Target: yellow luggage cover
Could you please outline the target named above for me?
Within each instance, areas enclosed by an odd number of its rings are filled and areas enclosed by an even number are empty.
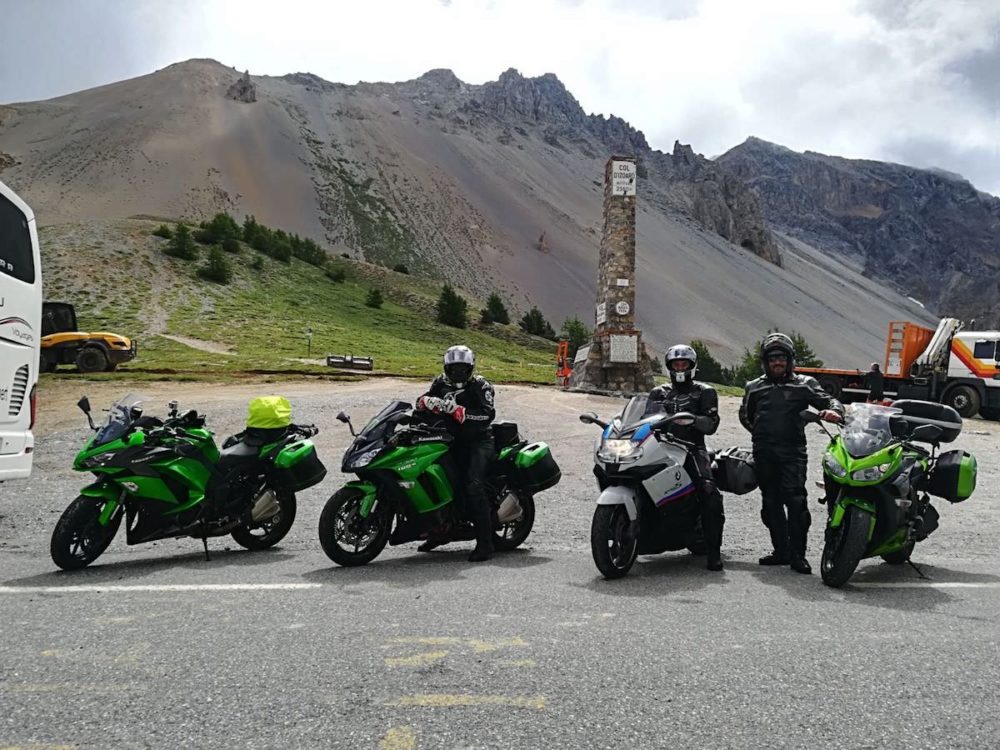
[[[247,428],[257,428],[268,429],[288,427],[291,423],[292,408],[287,398],[280,396],[261,396],[250,400],[246,424]]]

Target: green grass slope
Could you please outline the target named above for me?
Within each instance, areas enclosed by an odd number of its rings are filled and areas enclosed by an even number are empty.
[[[222,285],[199,278],[197,271],[207,259],[207,248],[200,247],[198,261],[182,261],[163,254],[168,241],[151,235],[160,221],[133,220],[56,225],[40,228],[45,299],[75,304],[81,328],[93,331],[104,330],[138,338],[139,357],[109,377],[144,377],[170,370],[175,377],[198,377],[255,372],[334,373],[323,363],[328,353],[374,356],[376,373],[429,377],[440,371],[440,356],[447,346],[462,342],[476,350],[480,373],[494,381],[554,383],[554,343],[522,334],[515,326],[492,326],[462,330],[435,322],[435,306],[441,287],[435,282],[340,258],[331,259],[330,267],[343,269],[347,278],[336,284],[320,269],[293,258],[290,263],[279,262],[242,245],[239,254],[225,254],[235,270],[230,284]],[[365,298],[372,287],[380,289],[385,300],[380,310],[364,306]],[[477,318],[481,301],[470,299],[470,317]],[[305,329],[313,330],[310,355]]]

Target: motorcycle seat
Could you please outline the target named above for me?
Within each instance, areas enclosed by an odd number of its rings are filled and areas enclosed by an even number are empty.
[[[260,450],[259,446],[250,445],[241,441],[221,451],[218,467],[224,471],[244,463],[248,463],[256,459]]]

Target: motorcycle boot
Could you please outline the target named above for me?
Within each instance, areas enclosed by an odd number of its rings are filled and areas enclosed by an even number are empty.
[[[805,557],[808,531],[811,524],[811,515],[808,509],[804,507],[797,513],[790,508],[789,515],[789,536],[790,556],[789,565],[795,571],[804,574],[811,574],[811,567]]]

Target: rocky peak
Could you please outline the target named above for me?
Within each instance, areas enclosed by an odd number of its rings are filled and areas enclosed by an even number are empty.
[[[766,218],[773,226],[826,250],[861,258],[868,274],[897,286],[904,294],[920,300],[939,313],[1000,323],[1000,200],[977,191],[968,181],[929,170],[876,161],[847,159],[811,152],[799,153],[752,138],[718,158],[721,168],[751,185],[759,194]]]
[[[525,78],[513,67],[500,75],[498,81],[485,83],[478,89],[477,98],[485,110],[501,118],[516,117],[556,125],[583,125],[587,117],[577,101],[554,74],[549,73],[533,78]]]
[[[586,128],[613,152],[640,155],[650,152],[650,148],[643,133],[633,128],[628,122],[621,118],[613,115],[606,117],[602,115],[589,115],[586,121]]]
[[[446,91],[456,91],[461,89],[464,85],[451,69],[443,68],[429,70],[417,79],[417,83],[435,86]]]

